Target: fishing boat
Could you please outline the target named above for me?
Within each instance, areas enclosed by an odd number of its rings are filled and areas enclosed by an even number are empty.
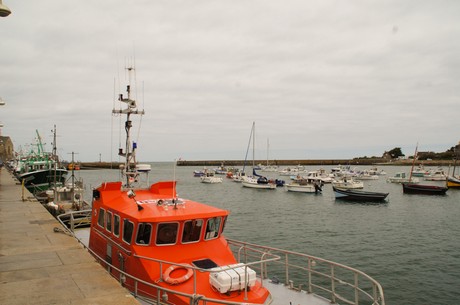
[[[62,214],[66,214],[72,211],[76,211],[89,210],[91,207],[89,203],[84,199],[84,185],[82,180],[75,177],[75,168],[73,168],[71,172],[71,177],[66,181],[64,185],[56,185],[45,191],[39,194],[45,198],[42,203],[47,210],[54,216],[56,217]],[[89,223],[84,214],[80,215],[81,217],[88,227]],[[72,161],[74,154],[72,151]]]
[[[17,170],[16,175],[17,179],[23,184],[28,191],[34,195],[45,191],[54,186],[62,186],[65,182],[67,171],[68,170],[61,166],[57,155],[56,142],[56,126],[54,130],[53,153],[49,153],[45,152],[43,146],[40,135],[36,129],[37,139],[36,150],[32,149],[30,153],[27,156],[23,157],[20,163],[22,165]]]
[[[353,201],[373,202],[380,201],[384,201],[387,197],[389,193],[378,192],[374,192],[359,190],[347,189],[335,187],[333,185],[333,190],[335,194],[335,198],[338,199]]]
[[[417,155],[418,145],[417,143],[415,150],[410,176],[409,178],[409,182],[405,183],[402,183],[403,191],[404,194],[412,194],[435,195],[445,195],[449,187],[445,186],[431,185],[424,184],[420,184],[412,183],[412,178],[414,171],[415,160],[417,159]]]
[[[140,185],[139,173],[134,165],[137,145],[131,145],[130,130],[132,126],[131,115],[136,114],[144,115],[144,111],[137,110],[136,103],[131,96],[130,85],[126,99],[121,94],[120,101],[127,104],[127,109],[113,110],[114,114],[126,114],[126,144],[124,149],[119,149],[120,156],[125,157],[125,165],[121,167],[122,181],[104,182],[93,191],[93,196],[88,249],[100,264],[125,287],[140,299],[152,304],[199,305],[249,305],[288,304],[323,305],[340,302],[352,304],[363,303],[385,305],[383,289],[377,281],[363,272],[353,268],[317,257],[296,252],[258,245],[226,238],[223,233],[229,217],[229,211],[177,196],[175,180],[159,182],[144,187]]]

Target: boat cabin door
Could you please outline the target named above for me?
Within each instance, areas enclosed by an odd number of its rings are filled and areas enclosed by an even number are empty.
[[[105,259],[108,264],[112,265],[112,246],[109,244],[107,244],[106,257]]]

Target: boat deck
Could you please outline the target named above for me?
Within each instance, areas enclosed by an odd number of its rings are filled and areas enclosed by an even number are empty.
[[[0,273],[1,283],[0,304],[14,305],[19,304],[121,304],[125,305],[140,304],[133,296],[105,271],[83,247],[73,237],[54,230],[62,225],[26,190],[23,195],[21,188],[6,169],[0,169]]]
[[[280,305],[297,305],[301,304],[312,305],[324,305],[331,304],[330,301],[323,298],[317,295],[309,294],[305,291],[300,291],[293,289],[287,289],[284,284],[274,284],[268,279],[263,282],[264,286],[268,288],[274,299],[275,300],[273,304]],[[282,302],[279,301],[282,300]]]

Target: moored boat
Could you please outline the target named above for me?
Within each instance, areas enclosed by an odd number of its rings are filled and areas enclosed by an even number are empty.
[[[416,184],[411,182],[415,171],[414,168],[416,158],[417,160],[418,148],[418,143],[415,149],[414,155],[409,182],[405,183],[402,183],[403,191],[404,194],[413,194],[436,195],[445,195],[448,189],[448,186],[429,185],[423,184]],[[424,170],[422,166],[418,168]]]
[[[424,176],[424,180],[431,181],[445,181],[447,178],[447,176],[442,168],[438,168],[438,169],[432,171],[428,174]]]
[[[223,181],[224,180],[220,177],[215,176],[214,172],[212,171],[206,171],[204,175],[200,177],[202,183],[210,183],[208,184],[222,183]]]
[[[36,152],[34,149],[20,161],[21,166],[16,171],[16,176],[19,181],[24,184],[28,191],[35,195],[55,186],[62,186],[65,182],[67,171],[67,169],[61,166],[56,152],[56,129],[54,129],[53,153],[48,153],[44,151],[43,145],[37,129],[36,131],[37,137]]]
[[[406,173],[402,172],[399,172],[394,175],[395,176],[389,177],[387,178],[387,182],[394,183],[409,183],[407,182],[415,183],[419,183],[419,179],[417,178],[411,178],[406,176]]]
[[[135,295],[153,304],[198,305],[300,304],[311,305],[325,305],[339,301],[346,303],[371,303],[377,305],[385,305],[382,287],[377,281],[359,270],[317,257],[290,251],[228,239],[222,235],[230,213],[226,210],[178,197],[176,190],[176,181],[162,181],[145,187],[137,186],[139,173],[133,165],[136,150],[130,146],[129,133],[131,125],[130,114],[139,113],[136,108],[128,87],[128,99],[119,98],[130,106],[116,113],[127,114],[126,151],[119,154],[126,157],[126,164],[122,169],[124,181],[104,182],[94,190],[88,249],[106,270]],[[307,283],[307,288],[301,289],[301,284]]]
[[[333,186],[344,189],[361,189],[365,186],[364,185],[363,181],[359,181],[355,180],[351,177],[343,177],[340,179],[334,180],[332,183]]]
[[[459,178],[452,176],[448,176],[447,179],[447,187],[450,188],[460,188],[460,178]]]
[[[315,193],[317,194],[322,192],[321,181],[319,180],[305,179],[307,178],[298,177],[300,178],[295,179],[290,183],[284,185],[286,191],[294,192],[311,193]]]
[[[450,167],[449,169],[449,173],[447,176],[447,182],[446,180],[447,187],[455,189],[460,189],[460,175],[456,174],[457,160],[459,159],[460,153],[460,142],[456,145],[454,149],[454,163],[452,173],[450,173]]]
[[[415,194],[436,195],[445,195],[449,187],[433,185],[428,185],[409,183],[402,183],[403,189],[403,193],[408,194]]]
[[[378,192],[373,192],[360,190],[348,189],[340,188],[333,186],[333,190],[335,194],[335,198],[338,199],[353,201],[373,202],[380,201],[384,201],[390,193]]]

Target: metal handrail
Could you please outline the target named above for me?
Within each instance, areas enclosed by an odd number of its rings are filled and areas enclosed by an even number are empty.
[[[290,271],[294,270],[304,274],[303,279],[307,279],[307,293],[314,293],[314,289],[326,292],[329,296],[328,298],[332,303],[336,303],[338,299],[347,304],[357,304],[361,303],[360,294],[375,305],[385,305],[383,290],[382,286],[372,277],[361,271],[345,265],[314,256],[267,246],[263,246],[231,239],[227,239],[229,245],[234,247],[234,251],[240,259],[239,255],[244,252],[253,251],[275,254],[285,257],[284,264],[284,268],[285,284],[289,285],[293,288],[295,278],[290,276]],[[353,289],[352,293],[354,300],[350,300],[338,292],[339,287],[347,287]],[[341,278],[337,275],[337,271],[348,272],[352,274],[352,283],[346,280]],[[319,264],[327,265],[330,272],[326,273],[314,269]],[[322,281],[327,280],[330,284],[330,289],[319,281],[314,282],[313,276],[318,276]],[[306,260],[304,265],[298,265],[291,262],[295,259],[301,259]],[[372,294],[365,290],[369,285],[372,289]],[[245,263],[249,255],[245,258]],[[358,281],[360,277],[363,281]],[[275,263],[280,263],[281,261]]]
[[[142,296],[147,297],[149,301],[153,301],[157,304],[167,304],[162,299],[162,294],[166,292],[188,298],[190,299],[190,305],[198,305],[201,301],[203,305],[210,301],[214,304],[229,305],[239,305],[243,304],[250,305],[253,303],[248,303],[234,302],[225,300],[210,298],[197,294],[196,290],[191,294],[178,291],[163,287],[151,282],[147,282],[131,275],[120,269],[108,262],[84,244],[80,239],[76,237],[74,232],[64,223],[60,217],[65,215],[69,216],[69,220],[71,223],[74,219],[71,214],[79,213],[85,211],[79,211],[77,212],[71,212],[59,215],[57,218],[63,227],[63,231],[77,239],[78,242],[90,253],[98,260],[102,262],[106,265],[120,274],[120,279],[123,277],[132,279],[134,283],[134,290],[133,295],[137,297],[139,296],[139,291],[137,287],[139,283],[157,289],[157,296],[149,296],[149,294],[145,292]],[[156,260],[162,263],[167,263],[173,265],[182,265],[171,262]],[[133,256],[143,259],[153,260],[154,259],[135,255]],[[273,300],[271,295],[268,296],[270,298],[266,304],[272,304]],[[196,270],[194,270],[194,279],[195,275]],[[59,231],[59,229],[55,229],[55,231]],[[74,227],[71,224],[70,227]],[[193,268],[198,270],[199,268]]]

